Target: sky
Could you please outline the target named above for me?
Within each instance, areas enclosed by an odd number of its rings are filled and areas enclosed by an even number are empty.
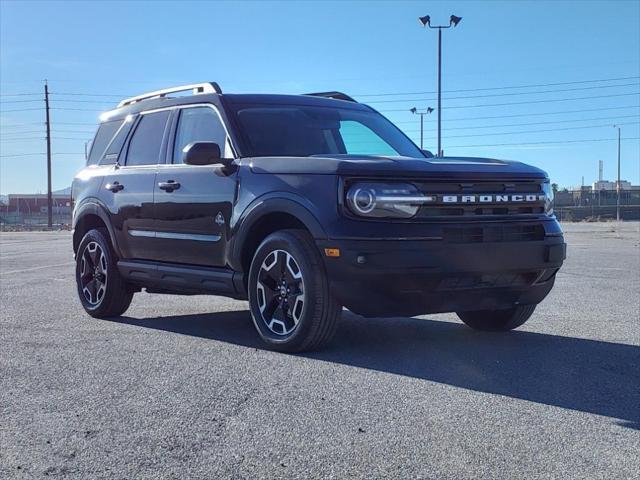
[[[0,0],[0,194],[46,192],[43,80],[47,78],[51,95],[53,190],[68,187],[75,173],[84,165],[84,144],[93,137],[99,113],[112,108],[124,97],[171,86],[204,81],[217,81],[226,93],[303,93],[338,89],[379,110],[419,144],[420,118],[408,109],[436,107],[437,69],[437,31],[423,28],[417,17],[430,14],[433,24],[447,24],[451,13],[464,18],[459,25],[443,32],[443,148],[445,155],[490,157],[523,161],[547,170],[553,181],[567,187],[592,183],[598,176],[598,160],[604,160],[604,179],[615,179],[617,158],[616,123],[621,127],[622,178],[640,184],[640,1],[615,1],[387,2],[379,1],[327,2],[295,1],[281,2],[41,2]],[[436,112],[425,117],[425,148],[436,151]]]

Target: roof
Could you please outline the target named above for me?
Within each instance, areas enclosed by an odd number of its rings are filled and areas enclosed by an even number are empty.
[[[193,95],[175,97],[157,96],[132,102],[103,113],[100,117],[101,121],[121,119],[131,114],[135,114],[143,111],[183,105],[203,103],[212,103],[219,106],[226,103],[235,104],[293,105],[323,106],[328,107],[370,111],[372,107],[359,103],[340,99],[310,95],[256,94],[232,94],[202,93]]]

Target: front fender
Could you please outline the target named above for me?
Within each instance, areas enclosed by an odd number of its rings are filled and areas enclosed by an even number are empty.
[[[236,270],[241,270],[241,259],[242,249],[252,229],[261,218],[272,213],[285,213],[294,217],[304,225],[314,238],[319,240],[326,239],[327,235],[321,224],[315,211],[313,204],[303,197],[289,192],[271,192],[255,199],[246,207],[233,226],[233,233],[229,250],[229,264]]]

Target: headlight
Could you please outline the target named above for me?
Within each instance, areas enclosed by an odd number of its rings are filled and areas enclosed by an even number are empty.
[[[547,181],[542,184],[542,189],[545,195],[545,203],[544,208],[547,215],[553,215],[553,206],[554,194],[549,181]]]
[[[382,183],[356,183],[349,188],[346,195],[346,202],[351,212],[359,216],[374,218],[411,218],[418,212],[420,205],[436,201],[435,196],[424,196],[413,184],[397,183],[392,184]]]

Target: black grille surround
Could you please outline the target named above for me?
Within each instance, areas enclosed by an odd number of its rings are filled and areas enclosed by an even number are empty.
[[[401,222],[405,223],[428,222],[492,221],[510,219],[539,219],[545,216],[545,194],[543,186],[549,180],[544,178],[525,179],[481,180],[470,182],[448,179],[410,179],[409,178],[346,178],[341,183],[339,203],[347,216],[361,220],[381,222]],[[420,206],[416,215],[407,219],[369,218],[354,215],[344,203],[346,194],[350,186],[359,182],[368,183],[402,183],[414,185],[423,195],[436,197],[434,201]],[[451,201],[454,196],[457,201]]]
[[[444,218],[451,217],[458,218],[462,217],[473,218],[492,216],[515,216],[540,215],[545,213],[545,200],[540,196],[544,194],[543,187],[544,180],[499,181],[459,182],[411,181],[424,195],[436,195],[437,201],[433,204],[422,205],[414,219]],[[535,201],[525,201],[528,195],[531,198],[535,197]],[[521,198],[521,201],[515,201],[514,198]],[[445,201],[455,199],[456,201]]]

